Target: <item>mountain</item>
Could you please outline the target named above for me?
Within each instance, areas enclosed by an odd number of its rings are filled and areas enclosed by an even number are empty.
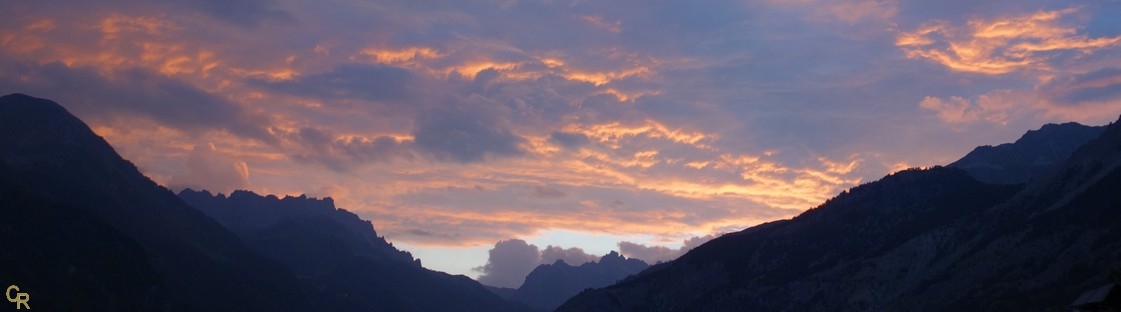
[[[0,210],[5,216],[0,224],[5,243],[0,278],[30,294],[30,307],[69,310],[80,306],[84,310],[306,310],[312,307],[304,289],[291,271],[251,250],[235,236],[215,221],[187,205],[172,193],[141,174],[134,165],[123,159],[85,124],[54,102],[19,94],[0,97],[0,195]]]
[[[537,267],[526,277],[524,283],[508,297],[514,301],[523,303],[538,311],[552,311],[566,300],[583,290],[607,286],[641,271],[650,266],[641,260],[635,259],[628,259],[613,251],[596,262],[589,262],[576,266],[569,265],[562,260],[558,260],[552,264],[544,264]]]
[[[137,242],[86,211],[72,206],[51,202],[11,180],[14,175],[5,164],[0,163],[0,207],[4,217],[0,219],[0,237],[4,237],[4,248],[0,248],[0,280],[19,287],[20,291],[32,294],[29,306],[38,310],[57,311],[80,307],[88,311],[158,310],[168,305],[167,287],[150,261],[147,253]]]
[[[347,252],[366,257],[419,264],[419,260],[412,257],[410,253],[398,250],[377,234],[371,222],[361,219],[355,214],[340,208],[336,208],[331,198],[317,199],[304,196],[279,198],[273,195],[261,196],[249,191],[240,190],[232,192],[228,197],[222,194],[213,195],[207,191],[197,191],[190,189],[184,189],[177,195],[184,201],[217,221],[254,246],[261,245],[254,242],[271,239],[260,235],[275,232],[278,227],[287,225],[313,227],[317,222],[330,227],[326,229],[337,231],[331,239],[344,246]],[[288,224],[301,221],[300,225]],[[285,261],[292,261],[286,257]]]
[[[636,276],[606,288],[586,291],[565,302],[557,311],[952,311],[956,310],[1035,311],[1065,310],[1082,292],[1121,278],[1121,187],[1121,127],[1116,122],[1056,166],[1025,184],[999,185],[982,183],[960,168],[945,167],[906,170],[854,188],[790,220],[774,221],[717,238],[670,262],[647,269]]]
[[[971,176],[983,182],[994,184],[1019,184],[1041,175],[1059,165],[1081,146],[1099,136],[1106,127],[1100,126],[1087,126],[1072,122],[1061,124],[1047,124],[1037,130],[1029,131],[1013,143],[1007,143],[996,146],[979,146],[959,160],[947,166],[966,170]]]
[[[489,291],[480,284],[464,276],[454,276],[425,269],[408,253],[396,249],[377,234],[372,224],[343,209],[336,208],[331,198],[315,199],[304,196],[279,198],[275,196],[262,196],[246,191],[235,191],[229,196],[187,189],[180,192],[180,198],[217,220],[236,234],[253,249],[290,268],[323,296],[315,302],[319,310],[342,311],[523,311],[527,308],[509,302]]]

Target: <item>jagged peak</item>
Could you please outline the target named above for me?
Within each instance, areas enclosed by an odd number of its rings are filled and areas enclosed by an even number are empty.
[[[966,169],[972,177],[987,183],[998,184],[1022,184],[1034,179],[1067,158],[1082,145],[1099,136],[1105,130],[1105,126],[1087,126],[1073,121],[1059,124],[1051,123],[1044,125],[1037,129],[1028,131],[1013,143],[1005,143],[994,146],[988,145],[977,147],[960,159],[948,166]]]

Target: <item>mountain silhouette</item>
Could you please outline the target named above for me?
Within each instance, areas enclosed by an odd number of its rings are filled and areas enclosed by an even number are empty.
[[[1081,146],[1099,136],[1106,127],[1100,126],[1087,126],[1072,122],[1061,124],[1047,124],[1037,130],[1029,131],[1013,143],[1007,143],[996,146],[979,146],[960,159],[947,166],[966,170],[971,176],[983,182],[994,184],[1016,184],[1025,183],[1038,176],[1043,174],[1059,165]]]
[[[563,304],[557,311],[1041,311],[1065,310],[1081,293],[1121,277],[1121,191],[1121,126],[1114,122],[1098,136],[1057,162],[1049,171],[1029,175],[1030,184],[996,185],[978,181],[963,169],[950,167],[906,170],[854,188],[790,220],[770,222],[717,238],[670,262],[649,268],[636,276],[602,289],[585,291]],[[993,155],[992,159],[1020,158]]]
[[[318,309],[336,311],[523,311],[525,307],[511,303],[485,289],[482,285],[462,275],[454,276],[425,269],[408,253],[396,249],[377,234],[371,223],[346,210],[336,208],[331,198],[315,199],[304,196],[279,198],[275,196],[262,196],[246,191],[235,191],[230,196],[186,189],[178,194],[186,202],[213,217],[240,237],[255,250],[290,268],[321,295],[315,302]]]
[[[241,190],[234,191],[228,197],[222,194],[213,195],[205,190],[199,191],[184,189],[177,195],[184,201],[217,221],[252,245],[257,241],[273,239],[260,236],[274,231],[286,225],[312,227],[321,223],[333,231],[331,239],[343,245],[347,253],[375,259],[381,259],[411,263],[420,260],[414,260],[410,253],[398,250],[377,234],[371,222],[361,219],[355,214],[340,208],[336,208],[331,198],[316,199],[305,196],[279,198],[273,195],[261,196],[252,192]],[[292,261],[286,258],[280,261]],[[296,222],[302,224],[286,224]]]
[[[172,193],[141,174],[134,165],[123,159],[85,124],[54,102],[19,94],[0,97],[0,155],[3,192],[3,202],[5,240],[20,242],[4,248],[3,277],[5,282],[27,284],[21,290],[31,294],[31,307],[47,307],[64,302],[58,309],[109,310],[200,310],[232,311],[261,310],[282,311],[311,309],[310,302],[295,276],[281,265],[253,252],[234,235],[210,218],[187,205]]]
[[[616,251],[612,251],[595,262],[589,262],[576,266],[570,265],[559,259],[551,264],[543,264],[535,268],[531,273],[527,275],[523,284],[517,289],[508,295],[511,300],[523,303],[538,311],[552,311],[566,300],[585,289],[602,287],[610,285],[642,270],[650,266],[646,263],[637,259],[628,259],[620,255]]]
[[[134,240],[85,210],[47,200],[11,179],[15,176],[5,164],[0,163],[0,209],[3,213],[0,223],[0,237],[4,237],[4,246],[0,250],[0,280],[19,287],[20,291],[32,294],[29,307],[39,310],[53,311],[68,310],[78,306],[87,311],[128,311],[159,310],[169,306],[168,289],[149,259],[147,252]]]

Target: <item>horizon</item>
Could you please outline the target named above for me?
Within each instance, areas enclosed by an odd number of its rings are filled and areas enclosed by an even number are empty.
[[[56,101],[84,121],[148,177],[175,192],[187,187],[227,194],[239,188],[263,195],[331,197],[336,205],[372,222],[379,235],[422,260],[426,268],[509,286],[518,273],[486,268],[492,263],[547,261],[540,253],[552,245],[556,257],[599,257],[613,250],[629,258],[666,259],[715,236],[799,214],[852,187],[906,168],[949,164],[978,146],[1008,143],[1047,123],[1108,124],[1121,115],[1121,62],[1121,3],[1037,1],[919,3],[838,1],[622,4],[515,1],[428,4],[336,2],[313,4],[280,0],[247,2],[241,6],[220,2],[135,4],[125,1],[68,3],[21,2],[5,5],[0,31],[0,94],[21,93]],[[517,258],[495,244],[512,241],[505,248],[537,248],[537,258]]]

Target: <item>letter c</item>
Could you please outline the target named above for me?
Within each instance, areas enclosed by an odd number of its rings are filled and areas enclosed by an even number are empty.
[[[17,298],[9,296],[14,288],[15,291],[19,291],[19,289],[16,285],[12,285],[7,288],[7,289],[5,293],[6,297],[9,301],[10,302],[15,302]]]

